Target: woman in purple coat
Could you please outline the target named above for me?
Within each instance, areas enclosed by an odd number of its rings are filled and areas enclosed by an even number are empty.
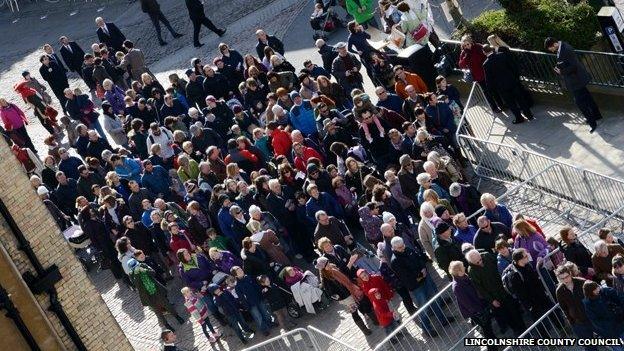
[[[549,245],[541,234],[537,232],[536,228],[525,220],[521,219],[513,222],[513,227],[517,234],[514,241],[514,249],[521,248],[526,249],[529,254],[531,259],[530,263],[535,268],[537,263],[547,255],[549,251]]]
[[[181,278],[185,285],[194,291],[199,292],[206,297],[202,300],[204,301],[215,318],[224,325],[227,323],[225,318],[219,311],[210,295],[207,291],[208,285],[212,283],[212,278],[214,274],[215,268],[211,260],[202,254],[192,254],[186,249],[179,249],[176,254],[179,261],[179,273]]]
[[[231,252],[224,250],[220,250],[216,248],[209,248],[209,256],[217,270],[230,275],[230,270],[235,266],[242,266],[242,261],[238,257],[234,256]]]
[[[464,264],[460,261],[452,261],[449,266],[449,272],[453,280],[452,285],[452,289],[457,301],[461,314],[465,319],[469,319],[472,324],[480,327],[485,338],[496,338],[493,331],[491,323],[491,316],[489,311],[487,302],[479,297],[478,293],[468,275],[466,276]],[[496,346],[488,346],[488,351],[496,350]]]

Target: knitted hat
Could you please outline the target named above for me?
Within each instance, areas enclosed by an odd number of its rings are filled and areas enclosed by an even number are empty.
[[[300,94],[296,91],[292,91],[289,93],[289,97],[293,100],[297,97],[300,97]]]
[[[212,95],[208,95],[205,100],[208,101],[212,102],[216,102],[218,100]]]
[[[190,68],[186,70],[185,73],[187,77],[190,77],[192,73],[193,75],[194,71],[194,70]]]
[[[345,48],[347,47],[347,43],[345,42],[339,42],[334,45],[334,46],[336,49],[340,49]]]
[[[235,105],[232,109],[234,114],[237,114],[243,112],[243,110],[242,106],[238,105]]]
[[[442,215],[447,209],[444,205],[436,205],[434,211],[438,217],[441,217]]]
[[[366,273],[368,274],[368,272],[364,269],[361,268],[357,270],[356,275],[358,277],[360,277],[361,274]]]
[[[391,220],[396,218],[392,213],[385,211],[382,214],[382,218],[384,222],[385,223],[389,223]]]
[[[139,263],[136,259],[132,258],[127,262],[128,269],[132,270],[139,265]]]
[[[449,194],[454,197],[458,197],[461,193],[461,186],[460,184],[455,182],[456,183],[452,183],[449,188]]]
[[[39,186],[37,189],[37,194],[40,195],[45,195],[49,194],[49,190],[44,186]]]
[[[447,230],[451,229],[450,225],[443,221],[441,222],[440,222],[436,225],[435,232],[436,235],[440,235],[447,231]]]
[[[187,193],[192,193],[190,192],[194,191],[197,186],[198,185],[193,182],[189,181],[187,181],[184,185]]]
[[[308,164],[306,169],[308,174],[319,170],[319,166],[313,163],[309,163],[311,164]]]
[[[228,200],[229,200],[229,196],[226,194],[222,194],[218,196],[218,202],[221,207],[225,201]]]
[[[26,70],[22,72],[22,76],[25,77],[28,75],[30,75],[30,72]]]
[[[207,289],[209,293],[214,295],[215,291],[219,289],[219,286],[216,284],[212,283],[210,284],[209,284]]]
[[[325,257],[320,257],[316,260],[315,267],[316,269],[321,270],[325,268],[328,262],[328,259]]]

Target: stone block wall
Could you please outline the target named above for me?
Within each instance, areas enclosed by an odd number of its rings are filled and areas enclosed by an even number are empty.
[[[67,244],[54,220],[31,186],[28,178],[21,165],[11,152],[5,140],[0,137],[0,197],[24,235],[30,242],[35,253],[45,269],[56,263],[64,279],[56,284],[59,300],[72,323],[89,350],[132,350],[131,345],[100,295],[91,282],[84,268],[74,255],[72,248]],[[36,273],[28,259],[17,247],[17,242],[4,219],[0,217],[0,243],[6,250],[19,271],[23,273],[27,270]],[[74,350],[75,346],[54,314],[47,310],[50,304],[48,295],[44,293],[35,296],[46,316],[68,350]]]

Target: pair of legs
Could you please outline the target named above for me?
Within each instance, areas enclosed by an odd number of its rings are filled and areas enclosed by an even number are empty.
[[[511,327],[515,334],[519,335],[526,330],[526,326],[522,317],[522,311],[518,306],[518,302],[508,295],[499,300],[500,303],[500,307],[496,307],[492,306],[492,311],[497,322],[502,330],[506,330],[508,326]]]
[[[239,339],[244,343],[248,342],[247,341],[243,333],[247,333],[251,334],[253,332],[249,326],[245,321],[242,315],[238,311],[238,313],[231,315],[227,315],[228,323],[234,331]]]
[[[14,143],[21,147],[25,147],[31,149],[36,155],[37,151],[33,144],[31,139],[28,134],[25,126],[11,130],[7,132],[11,139]]]
[[[592,96],[586,87],[581,88],[572,92],[575,104],[576,104],[592,129],[592,131],[597,127],[596,121],[602,118],[601,112],[600,111]]]
[[[524,117],[529,119],[533,119],[533,114],[530,109],[530,101],[528,101],[526,92],[523,91],[522,87],[519,81],[512,89],[499,91],[499,94],[503,101],[510,109],[514,115],[515,118],[514,123],[524,122]]]
[[[32,95],[27,98],[27,100],[33,107],[35,116],[36,116],[42,125],[48,132],[49,134],[54,135],[55,133],[54,127],[55,123],[54,123],[48,118],[44,114],[46,107],[42,99],[37,95]]]
[[[270,327],[272,323],[272,318],[264,305],[260,304],[261,305],[250,306],[249,311],[253,318],[256,324],[260,331],[262,331],[266,336],[270,331]]]
[[[221,36],[225,33],[225,30],[217,28],[208,18],[204,16],[203,18],[195,18],[191,19],[193,26],[193,42],[195,47],[199,47],[203,45],[199,41],[199,36],[202,24],[204,26],[218,35]]]
[[[183,318],[176,312],[173,306],[169,302],[165,301],[161,301],[159,305],[149,306],[156,315],[160,325],[172,330],[174,330],[165,318],[163,310],[173,315],[180,324],[183,324],[184,322]]]
[[[289,316],[287,312],[287,307],[286,309],[285,307],[278,310],[272,312],[275,314],[275,315],[278,322],[279,326],[285,330],[289,330],[295,326],[296,326],[296,324],[293,319]]]
[[[450,320],[444,314],[438,302],[436,301],[429,306],[426,310],[420,312],[420,324],[423,329],[428,335],[435,336],[438,334],[433,328],[431,321],[428,315],[432,311],[440,324],[444,326],[449,324]],[[413,299],[421,309],[427,302],[437,294],[438,290],[430,276],[428,274],[422,285],[417,289],[410,291],[410,293]]]
[[[182,34],[177,33],[172,27],[170,23],[160,10],[156,13],[149,13],[149,16],[156,30],[158,40],[161,45],[165,45],[166,43],[162,38],[160,23],[161,21],[170,32],[174,38],[182,37]]]

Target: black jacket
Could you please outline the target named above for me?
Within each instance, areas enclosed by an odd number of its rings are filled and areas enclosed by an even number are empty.
[[[426,268],[427,258],[422,254],[418,254],[415,250],[405,247],[404,252],[398,252],[393,250],[390,266],[403,285],[410,291],[417,289],[424,283],[424,278],[422,273],[422,269]]]
[[[282,289],[275,284],[276,283],[271,282],[270,286],[261,286],[262,296],[265,302],[268,303],[272,312],[279,310],[288,306],[289,297]]]
[[[203,128],[201,135],[197,136],[191,136],[191,142],[195,151],[200,151],[201,153],[205,153],[207,148],[212,145],[217,146],[220,148],[223,144],[223,140],[220,135],[210,128]]]
[[[576,263],[578,267],[583,274],[587,274],[587,269],[592,267],[591,253],[589,251],[584,245],[577,241],[575,241],[572,243],[568,244],[562,241],[560,246],[563,253],[567,261]]]
[[[135,222],[135,227],[132,229],[127,229],[124,234],[127,237],[131,240],[132,245],[136,248],[141,250],[147,255],[155,254],[159,251],[152,237],[152,233],[140,222]]]
[[[72,41],[73,42],[68,42],[72,52],[63,46],[59,49],[63,60],[67,66],[70,71],[77,72],[81,72],[82,64],[83,66],[85,52],[83,50],[77,43]]]
[[[457,212],[462,212],[468,216],[478,211],[481,207],[480,201],[481,193],[474,187],[470,185],[466,184],[460,184],[461,188],[461,192],[459,197],[452,197],[451,200],[452,205],[459,211]]]
[[[126,37],[114,23],[108,22],[107,21],[106,26],[108,33],[105,32],[102,28],[98,28],[96,32],[99,41],[104,44],[112,50],[117,51],[123,51],[123,43],[126,39]]]
[[[438,263],[439,268],[446,272],[449,279],[452,277],[448,274],[448,270],[449,266],[452,261],[462,261],[467,269],[468,265],[461,250],[461,244],[453,238],[451,236],[450,241],[443,240],[439,238],[437,239],[438,245],[434,251],[435,258]]]
[[[189,80],[186,86],[185,90],[187,99],[189,106],[193,106],[197,105],[201,109],[206,107],[205,99],[207,95],[204,90],[203,83],[203,77],[199,76],[193,81]]]
[[[527,309],[540,311],[552,305],[552,303],[546,293],[538,274],[530,263],[523,267],[519,267],[514,264],[512,267],[507,268],[512,270],[511,285],[511,289],[513,293]]]
[[[156,14],[160,11],[160,7],[159,3],[155,0],[140,0],[141,6],[142,11],[145,13],[152,14]]]
[[[321,56],[323,63],[323,67],[327,72],[332,73],[332,64],[334,60],[338,55],[337,51],[335,51],[333,47],[329,45],[326,44],[320,48],[318,52]],[[330,78],[332,77],[328,77],[326,78]]]
[[[60,92],[64,89],[69,87],[68,79],[67,78],[65,69],[54,61],[50,60],[48,67],[42,64],[39,70],[40,74],[45,81],[49,84],[52,90]]]
[[[189,13],[189,18],[192,20],[197,20],[205,18],[204,6],[201,2],[200,0],[185,0],[185,3]]]
[[[267,35],[267,44],[262,43],[259,39],[256,46],[256,49],[258,57],[262,58],[265,56],[264,53],[264,49],[267,45],[273,49],[276,52],[282,55],[284,55],[284,48],[283,44],[277,37],[273,36]]]
[[[485,78],[487,86],[497,91],[507,91],[512,90],[517,87],[519,83],[517,69],[507,54],[498,54],[494,53],[487,57],[483,65],[485,73]]]
[[[229,91],[230,84],[225,76],[217,72],[216,71],[213,77],[206,77],[203,81],[203,89],[206,95],[213,95],[216,99],[226,98]]]

